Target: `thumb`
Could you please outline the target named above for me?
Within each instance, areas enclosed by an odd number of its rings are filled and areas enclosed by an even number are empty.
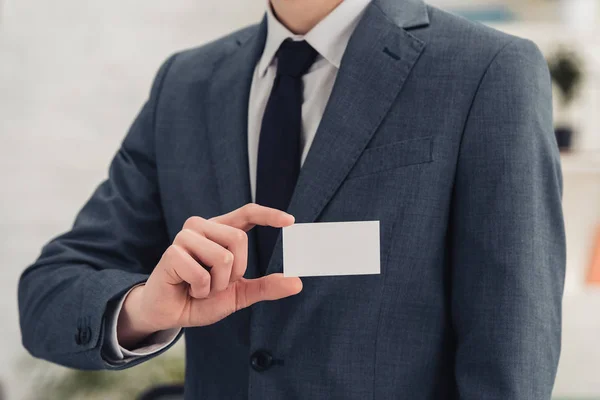
[[[298,293],[302,290],[302,283],[300,279],[296,277],[284,277],[282,273],[265,276],[257,279],[248,280],[243,278],[230,284],[227,289],[205,299],[193,299],[193,304],[197,304],[201,307],[194,307],[194,311],[190,321],[184,322],[183,326],[203,326],[212,324],[217,322],[239,310],[246,308],[260,301],[276,300],[294,295]]]
[[[261,301],[269,301],[276,300],[297,294],[301,291],[303,286],[300,278],[294,277],[285,277],[280,273],[268,275],[260,278],[248,280],[244,279],[236,282],[235,295],[236,299],[235,306],[236,311],[250,306]]]

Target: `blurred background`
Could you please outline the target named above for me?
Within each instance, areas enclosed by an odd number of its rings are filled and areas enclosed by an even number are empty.
[[[0,0],[0,396],[0,400],[51,399],[132,399],[152,385],[183,380],[182,344],[147,364],[120,373],[86,373],[70,371],[30,358],[20,345],[16,293],[18,277],[48,239],[69,228],[77,211],[106,174],[108,165],[134,116],[147,96],[152,77],[163,60],[177,50],[198,45],[260,19],[265,7],[265,0],[166,0],[106,0],[99,2],[71,0]],[[600,399],[600,0],[433,0],[429,3],[494,27],[535,41],[546,55],[554,80],[556,135],[562,151],[568,253],[567,278],[564,302],[563,350],[555,389],[556,398]]]

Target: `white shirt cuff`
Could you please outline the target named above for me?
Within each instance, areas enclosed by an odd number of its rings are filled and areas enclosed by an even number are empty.
[[[105,336],[107,340],[105,351],[107,359],[112,362],[126,362],[139,357],[149,356],[160,351],[171,344],[177,337],[181,329],[177,328],[156,332],[144,340],[144,345],[138,348],[131,350],[126,349],[118,344],[117,329],[117,324],[119,315],[126,297],[134,288],[143,285],[143,283],[133,287],[106,313]]]

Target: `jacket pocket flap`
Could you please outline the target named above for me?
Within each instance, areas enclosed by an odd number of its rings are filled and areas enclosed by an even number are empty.
[[[349,174],[348,179],[366,175],[395,169],[400,167],[430,162],[433,161],[433,139],[430,137],[416,139],[406,140],[386,145],[366,149],[358,160]]]

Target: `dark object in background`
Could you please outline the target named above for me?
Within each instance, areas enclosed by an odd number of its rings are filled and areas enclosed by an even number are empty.
[[[548,62],[551,75],[553,81],[560,90],[562,103],[566,105],[570,104],[575,98],[583,77],[581,61],[575,52],[563,49],[559,49]]]
[[[580,58],[574,52],[564,49],[559,49],[548,61],[549,69],[551,74],[552,80],[560,91],[561,105],[562,109],[568,109],[577,95],[583,76]],[[561,151],[568,151],[571,147],[574,129],[571,122],[555,127],[556,140]]]
[[[137,400],[184,400],[184,389],[183,385],[170,385],[168,386],[161,386],[150,389],[142,394]]]
[[[555,134],[558,146],[561,151],[569,151],[572,143],[573,129],[569,127],[565,126],[557,126],[555,129]]]

